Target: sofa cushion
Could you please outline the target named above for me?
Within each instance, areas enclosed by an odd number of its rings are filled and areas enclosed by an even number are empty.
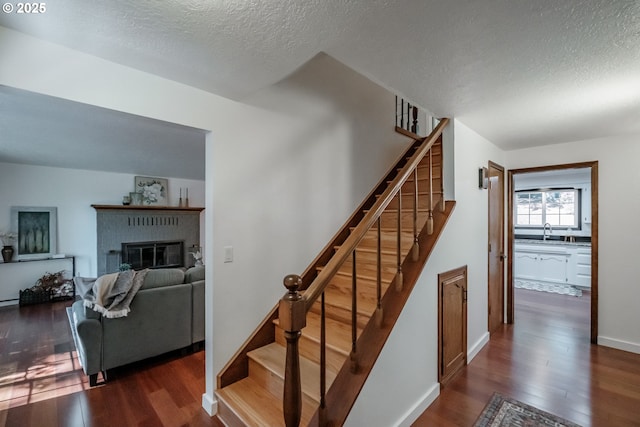
[[[166,269],[151,269],[147,274],[141,289],[148,289],[184,283],[184,273],[182,270],[175,268],[168,268]]]
[[[195,266],[190,268],[186,271],[185,276],[184,283],[190,283],[202,280],[206,279],[205,278],[205,267],[203,266]]]

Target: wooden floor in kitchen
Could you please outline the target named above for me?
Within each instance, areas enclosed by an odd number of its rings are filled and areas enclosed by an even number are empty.
[[[415,423],[416,427],[427,426],[444,427],[453,426],[470,427],[495,391],[583,425],[609,427],[640,426],[640,355],[589,345],[589,296],[575,297],[516,289],[516,324],[504,326],[466,368],[442,391],[440,396]],[[200,406],[204,389],[204,350],[183,356],[178,352],[116,370],[117,377],[106,385],[90,388],[78,364],[65,310],[69,302],[33,306],[0,308],[0,426],[41,427],[137,426],[141,427],[222,426],[215,418],[210,418]]]
[[[454,380],[441,390],[440,396],[420,417],[413,425],[417,427],[427,426],[448,427],[467,427],[472,425],[495,391],[584,426],[609,427],[640,426],[640,355],[590,344],[590,294],[585,292],[582,298],[521,289],[515,289],[515,325],[503,325],[501,330],[493,335],[489,343]]]

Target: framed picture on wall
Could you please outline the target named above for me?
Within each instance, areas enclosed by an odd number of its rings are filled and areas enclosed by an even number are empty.
[[[142,204],[150,206],[168,206],[168,179],[164,178],[145,177],[141,176],[135,176],[135,192],[142,194]]]
[[[13,230],[18,230],[18,236],[16,244],[18,260],[41,259],[49,258],[56,254],[57,250],[57,207],[11,207],[11,221]]]

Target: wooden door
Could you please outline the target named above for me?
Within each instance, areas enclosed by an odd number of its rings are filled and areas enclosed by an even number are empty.
[[[467,267],[466,266],[438,275],[439,289],[439,301],[438,305],[439,313],[439,373],[438,377],[441,385],[445,385],[467,362]]]
[[[504,168],[492,162],[489,162],[488,173],[489,180],[488,191],[488,216],[489,220],[488,229],[488,328],[490,335],[504,323]]]

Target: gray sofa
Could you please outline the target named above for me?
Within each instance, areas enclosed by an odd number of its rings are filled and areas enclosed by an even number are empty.
[[[151,270],[147,273],[143,284],[131,303],[129,316],[118,318],[107,318],[89,308],[84,307],[82,300],[76,301],[68,310],[70,324],[79,359],[84,371],[89,377],[91,386],[96,386],[99,372],[106,381],[107,370],[168,352],[196,345],[204,340],[204,266],[190,268],[186,272],[176,268]],[[75,282],[82,288],[82,278]]]

